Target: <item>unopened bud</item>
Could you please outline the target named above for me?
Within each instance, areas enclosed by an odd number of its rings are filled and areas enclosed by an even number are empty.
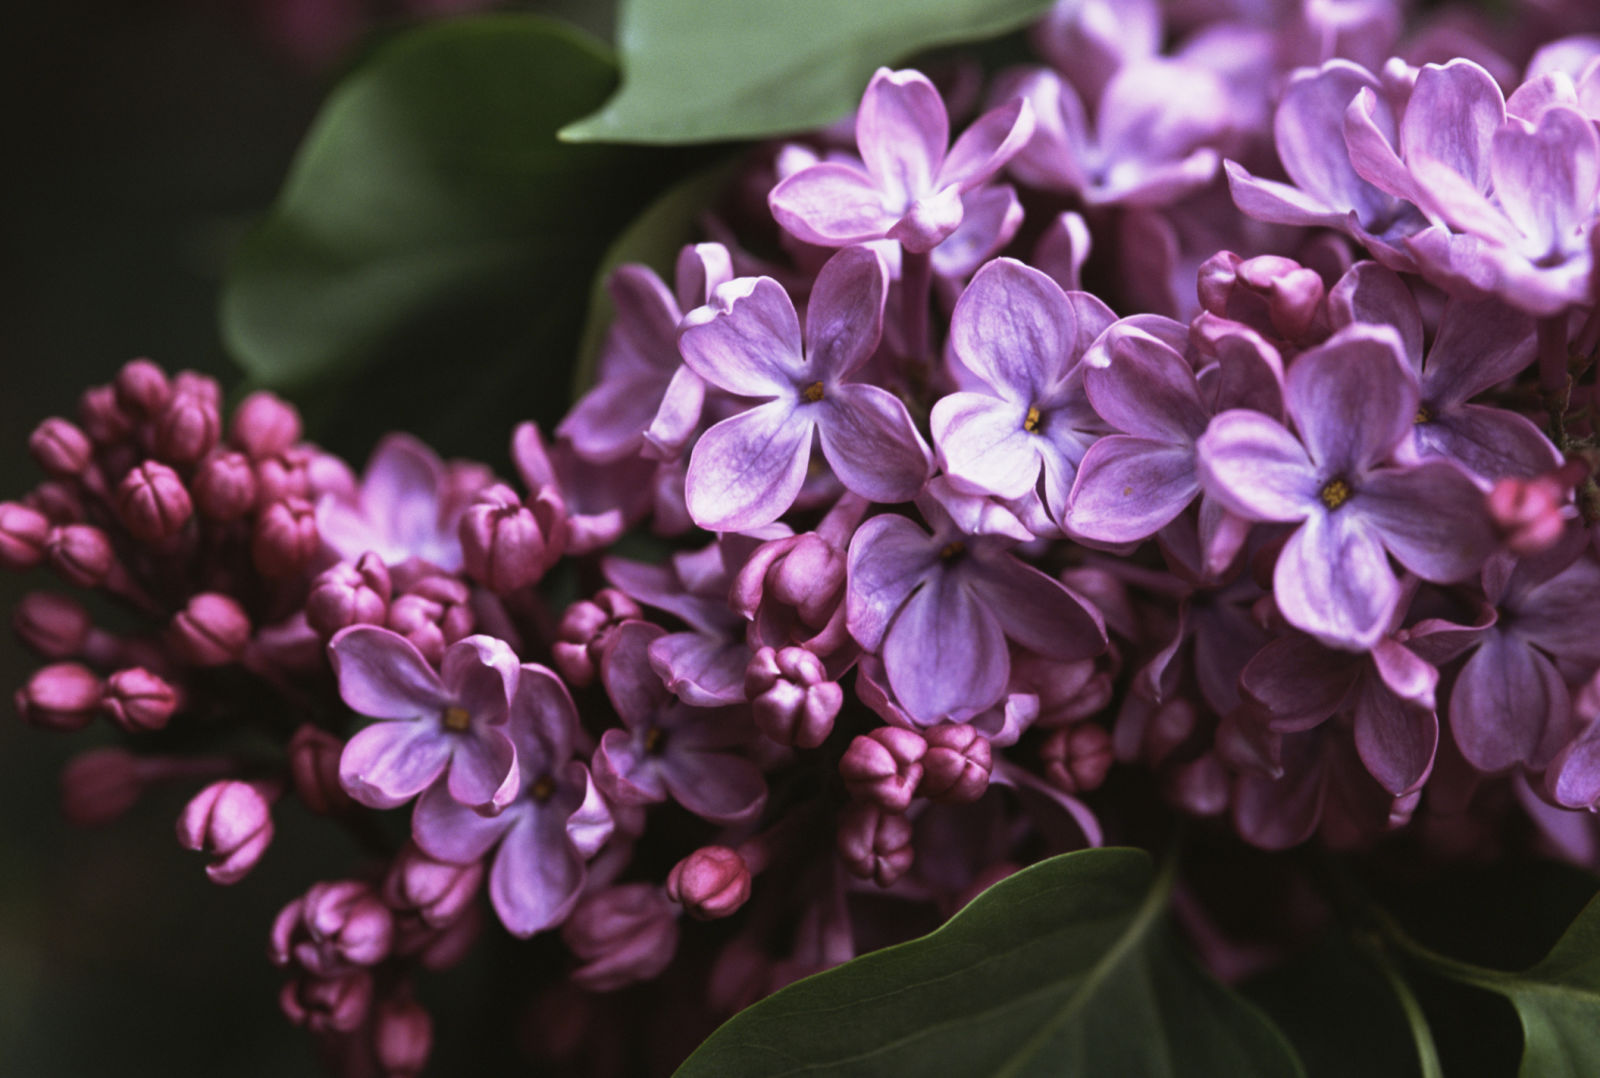
[[[392,914],[369,885],[352,879],[314,884],[303,897],[289,903],[277,916],[271,932],[270,957],[279,966],[294,964],[317,975],[330,976],[351,968],[375,965],[390,954],[394,926]]]
[[[751,888],[751,873],[743,857],[734,849],[724,846],[707,846],[699,849],[677,863],[669,874],[666,885],[666,895],[697,919],[708,920],[726,917],[737,911],[749,897]]]
[[[119,517],[132,535],[143,542],[160,543],[177,534],[192,516],[193,506],[189,493],[176,472],[166,465],[156,461],[145,461],[128,472],[118,486],[116,500]]]
[[[248,513],[256,504],[258,489],[255,469],[244,454],[231,451],[216,451],[207,456],[197,468],[192,481],[192,496],[198,512],[208,519],[223,523],[236,520]]]
[[[53,529],[49,533],[46,552],[51,567],[68,583],[84,588],[95,588],[105,582],[116,563],[114,551],[109,539],[103,531],[90,525],[73,524]]]
[[[1245,259],[1224,250],[1200,266],[1197,285],[1200,302],[1205,310],[1277,338],[1300,341],[1308,334],[1322,309],[1325,287],[1320,276],[1314,271],[1282,256],[1266,255]]]
[[[360,1027],[370,1013],[374,989],[371,975],[364,970],[354,970],[330,977],[307,974],[299,976],[284,985],[279,997],[280,1007],[291,1022],[319,1034],[351,1033]]]
[[[17,606],[14,616],[14,627],[25,644],[49,659],[67,659],[81,654],[92,629],[91,617],[83,606],[68,597],[45,592],[32,592],[25,596]]]
[[[82,729],[91,721],[98,710],[103,688],[101,681],[90,669],[78,663],[57,663],[39,669],[15,695],[16,707],[22,718],[30,724],[44,728],[71,731]]]
[[[301,417],[294,407],[270,392],[258,391],[247,396],[234,410],[229,439],[249,456],[258,458],[282,453],[299,441],[302,431]]]
[[[936,801],[952,803],[968,803],[978,800],[988,788],[992,769],[992,748],[989,740],[969,723],[939,723],[925,731],[928,747],[927,754],[923,761],[924,777],[917,792]]]
[[[251,634],[249,618],[239,603],[230,597],[214,593],[202,593],[192,597],[183,611],[175,616],[171,624],[173,642],[180,655],[191,664],[202,667],[219,666],[235,661],[242,656]]]
[[[571,974],[573,982],[591,991],[607,991],[656,977],[670,962],[676,950],[678,938],[677,910],[659,887],[644,882],[615,886],[591,893],[581,900],[562,928],[563,941],[586,963]]]
[[[605,588],[598,592],[592,600],[581,600],[568,607],[559,625],[553,651],[556,665],[569,685],[580,688],[593,684],[597,674],[601,653],[612,632],[624,621],[643,617],[642,609],[631,599],[617,589]]]
[[[0,503],[0,567],[14,571],[21,571],[35,567],[44,559],[51,530],[51,523],[45,515],[36,509],[14,502]]]
[[[376,1009],[373,1026],[373,1048],[379,1064],[383,1069],[383,1078],[416,1078],[426,1066],[432,1047],[432,1023],[428,1012],[410,997],[386,1000]]]
[[[1231,790],[1230,776],[1214,752],[1207,752],[1194,759],[1180,764],[1163,776],[1166,792],[1173,802],[1189,814],[1199,817],[1217,816],[1228,807]]]
[[[184,848],[210,855],[214,860],[205,868],[209,878],[220,885],[239,882],[258,863],[274,836],[269,791],[260,784],[233,780],[222,780],[207,786],[188,803],[177,822],[177,837]]]
[[[68,478],[81,475],[92,461],[92,445],[87,435],[70,421],[59,418],[50,418],[43,421],[32,433],[29,440],[29,451],[33,458],[44,471],[54,476]]]
[[[465,573],[492,591],[503,594],[538,581],[549,566],[559,558],[565,545],[564,505],[541,499],[532,508],[524,506],[507,486],[495,485],[481,493],[460,519],[459,530]]]
[[[119,404],[114,387],[108,384],[87,389],[79,398],[78,413],[80,423],[86,434],[96,442],[105,445],[117,442],[128,437],[133,431],[134,421]]]
[[[1588,468],[1580,461],[1570,461],[1554,471],[1531,478],[1506,477],[1496,481],[1487,498],[1488,512],[1508,549],[1520,557],[1528,557],[1549,549],[1559,540],[1573,514],[1568,504],[1575,485],[1584,479]]]
[[[164,371],[149,359],[140,358],[127,362],[119,372],[114,384],[116,401],[124,412],[139,418],[150,418],[157,414],[166,404],[171,395],[171,385]]]
[[[895,726],[885,726],[854,739],[839,762],[839,771],[852,797],[858,801],[874,803],[891,812],[904,812],[911,802],[924,775],[923,758],[928,746],[923,737],[915,731]]]
[[[455,577],[431,576],[417,583],[405,594],[396,598],[390,607],[387,619],[388,628],[406,637],[431,663],[438,663],[448,645],[471,634],[474,627],[474,619],[469,603],[470,593],[466,585]]]
[[[312,628],[326,640],[342,629],[355,624],[383,625],[387,616],[392,590],[390,574],[381,559],[373,553],[366,553],[356,563],[342,562],[323,572],[316,578],[306,605],[307,619]]]
[[[1113,762],[1112,740],[1109,732],[1098,724],[1086,722],[1053,730],[1040,749],[1047,780],[1065,793],[1076,795],[1097,789],[1103,782]]]
[[[198,461],[216,445],[219,439],[221,422],[217,402],[205,393],[185,389],[174,392],[154,422],[150,444],[154,454],[163,460],[180,465],[189,465]]]
[[[455,921],[468,908],[478,892],[484,875],[483,863],[479,861],[462,866],[433,859],[413,844],[408,844],[396,858],[385,880],[384,896],[392,908],[415,913],[430,926],[439,927]]]
[[[61,796],[63,813],[70,822],[79,826],[99,826],[118,818],[136,803],[145,785],[139,758],[121,748],[99,748],[79,754],[66,765],[61,774]]]
[[[338,737],[309,724],[297,728],[288,745],[290,770],[295,790],[309,809],[316,814],[327,816],[340,814],[353,807],[353,802],[339,780],[339,763],[344,744]]]
[[[292,497],[309,499],[314,492],[308,469],[312,458],[298,446],[282,453],[260,458],[255,461],[258,499],[263,504]]]
[[[37,485],[26,497],[26,505],[41,513],[55,526],[84,522],[85,513],[82,499],[74,488],[75,484],[65,481],[47,480]]]
[[[286,499],[267,505],[256,520],[252,540],[252,560],[257,569],[265,576],[279,578],[294,576],[302,572],[308,567],[318,551],[320,542],[314,509],[309,502],[301,499]]]
[[[828,679],[824,666],[816,655],[802,647],[786,647],[779,650],[763,646],[752,657],[746,673],[745,688],[758,727],[770,738],[779,744],[806,749],[818,747],[827,738],[843,702],[842,687]]]
[[[847,870],[858,878],[874,881],[879,887],[889,887],[908,871],[914,859],[912,825],[905,815],[886,811],[876,805],[868,803],[854,803],[844,809],[838,826],[836,848]]]
[[[131,733],[163,729],[179,706],[179,696],[175,688],[160,677],[141,667],[134,667],[117,671],[108,678],[102,704],[113,721],[124,730]]]

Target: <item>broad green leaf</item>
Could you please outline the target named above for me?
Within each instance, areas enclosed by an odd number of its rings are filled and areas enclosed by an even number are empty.
[[[644,143],[688,143],[759,137],[820,127],[853,109],[873,70],[933,46],[980,40],[1018,29],[1049,10],[1049,0],[632,0],[622,0],[618,37],[624,76],[622,87],[600,111],[562,130],[563,139]]]
[[[595,107],[615,85],[615,68],[600,46],[566,26],[531,16],[501,15],[429,25],[380,46],[336,88],[310,131],[271,214],[245,239],[223,287],[222,332],[231,355],[257,382],[293,393],[337,419],[363,424],[382,422],[439,436],[445,427],[470,435],[492,430],[498,448],[513,419],[532,414],[554,419],[564,402],[592,273],[613,236],[686,164],[682,154],[561,143],[554,136],[563,124]]]
[[[1292,1050],[1262,1014],[1206,976],[1180,948],[1165,917],[1171,873],[1156,881],[1148,854],[1133,849],[1096,849],[1061,855],[1000,881],[931,935],[870,954],[790,986],[729,1020],[677,1071],[677,1078],[816,1076],[938,1075],[942,1078],[1096,1078],[1113,1075],[1275,1078],[1303,1074]]]

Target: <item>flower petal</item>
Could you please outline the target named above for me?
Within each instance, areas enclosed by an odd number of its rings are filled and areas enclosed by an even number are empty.
[[[883,641],[883,659],[891,687],[908,714],[922,724],[941,719],[962,721],[988,708],[1002,697],[1010,673],[1009,655],[1000,623],[988,606],[962,586],[957,573],[936,570],[902,608]]]
[[[359,625],[340,630],[329,643],[330,658],[338,679],[341,699],[357,713],[379,719],[411,719],[439,714],[454,701],[452,695],[415,646],[397,633],[377,626]]]
[[[503,839],[489,875],[489,895],[496,912],[508,931],[522,939],[561,924],[575,906],[586,874],[584,866],[566,835],[564,818],[550,806],[538,806],[521,815]]]
[[[1031,405],[1064,376],[1078,359],[1076,316],[1069,299],[1049,276],[1012,259],[999,257],[980,269],[957,303],[951,319],[951,345],[958,359],[1003,397]]]
[[[355,800],[369,807],[380,809],[395,808],[419,794],[442,773],[451,760],[453,740],[431,720],[378,722],[360,731],[345,744],[340,760],[340,782]]]
[[[1357,323],[1346,327],[1321,345],[1300,355],[1290,368],[1286,378],[1285,405],[1323,479],[1343,478],[1353,480],[1388,456],[1409,433],[1417,412],[1418,394],[1414,376],[1406,364],[1404,346],[1397,332],[1391,327]]]
[[[775,218],[784,229],[801,241],[825,247],[839,247],[883,239],[901,216],[886,209],[884,196],[874,179],[855,166],[836,162],[822,162],[800,170],[778,184],[768,196],[769,207]]]
[[[848,383],[831,387],[822,401],[800,407],[813,409],[823,454],[844,487],[879,504],[911,500],[923,489],[931,468],[931,453],[911,419],[903,401],[883,388],[861,383]]]
[[[413,838],[426,854],[439,860],[457,864],[469,864],[482,858],[501,837],[516,819],[518,809],[495,816],[482,815],[450,796],[443,783],[436,783],[424,793],[413,812],[412,825]]]
[[[1258,412],[1236,408],[1214,417],[1205,432],[1197,441],[1197,470],[1205,490],[1232,511],[1251,520],[1285,522],[1301,519],[1318,510],[1319,480],[1304,447],[1282,425]]]
[[[851,634],[865,650],[876,653],[891,622],[912,591],[939,564],[938,546],[929,535],[904,516],[884,514],[865,521],[852,538],[848,552],[847,625]]]
[[[715,425],[702,436],[692,451],[685,483],[685,501],[696,524],[710,531],[741,531],[767,524],[779,518],[793,503],[806,479],[814,424],[789,398],[765,403]]]
[[[515,749],[503,729],[498,727],[480,728],[452,735],[452,753],[447,785],[450,796],[465,805],[480,810],[497,812],[505,808],[517,795],[521,783]]]
[[[984,113],[967,128],[952,146],[938,173],[936,186],[957,185],[963,194],[975,189],[998,173],[1031,139],[1035,125],[1033,110],[1025,97],[1014,97],[1009,101]]]
[[[1040,655],[1066,662],[1088,659],[1101,653],[1106,645],[1105,622],[1097,609],[1064,585],[1006,552],[984,556],[978,554],[955,570],[966,578],[972,594],[994,615],[1006,636],[1021,646]]]
[[[829,259],[818,274],[806,308],[806,377],[830,383],[844,379],[870,358],[881,337],[889,273],[881,255],[869,246],[856,246],[843,249]]]
[[[1369,674],[1363,679],[1354,710],[1354,738],[1357,751],[1368,772],[1391,794],[1399,796],[1418,788],[1431,772],[1438,744],[1438,719],[1433,711],[1401,700],[1389,691],[1378,678]]]
[[[1451,695],[1449,720],[1462,754],[1476,769],[1491,774],[1521,763],[1535,770],[1542,768],[1568,738],[1571,702],[1567,688],[1551,661],[1515,634],[1494,628],[1483,635],[1482,642],[1461,671]]]
[[[759,398],[792,395],[794,385],[804,376],[803,347],[798,317],[787,293],[774,279],[764,277],[736,279],[717,288],[713,302],[686,314],[677,344],[688,367],[708,382],[736,395]]]
[[[1342,510],[1360,514],[1402,564],[1426,580],[1441,583],[1455,582],[1477,572],[1497,544],[1482,492],[1462,470],[1447,461],[1431,459],[1407,469],[1385,469],[1372,473],[1357,489],[1350,503]]]
[[[1193,449],[1186,445],[1176,445],[1123,435],[1112,435],[1096,441],[1080,463],[1068,503],[1065,524],[1072,533],[1109,543],[1137,542],[1153,535],[1182,512],[1200,491]]]
[[[759,815],[765,804],[767,791],[765,780],[759,767],[748,758],[725,753],[669,752],[661,760],[661,773],[671,797],[692,813],[715,823],[736,824],[750,821]]]
[[[941,96],[926,75],[914,70],[893,71],[880,67],[865,90],[857,112],[855,130],[858,149],[869,173],[891,210],[903,208],[932,189],[949,144],[948,116]]]
[[[1003,400],[984,393],[954,393],[939,400],[931,411],[930,426],[945,472],[964,486],[1006,498],[1019,498],[1037,485],[1041,463],[1039,436],[1024,429],[1027,407],[1019,402]]]
[[[1290,624],[1318,638],[1328,647],[1359,651],[1369,650],[1385,633],[1400,597],[1400,585],[1389,567],[1387,557],[1375,534],[1354,514],[1346,512],[1313,512],[1288,540],[1280,554],[1274,570],[1274,593],[1278,606]]]
[[[1121,330],[1114,326],[1102,339],[1109,362],[1106,366],[1085,366],[1083,373],[1085,391],[1096,412],[1116,429],[1139,438],[1189,445],[1206,429],[1208,417],[1200,399],[1192,366],[1167,344],[1137,329]]]

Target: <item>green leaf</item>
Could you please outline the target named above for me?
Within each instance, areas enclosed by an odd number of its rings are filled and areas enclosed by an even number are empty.
[[[1048,0],[626,0],[619,13],[619,38],[624,76],[622,88],[599,112],[563,129],[560,136],[569,140],[647,143],[687,143],[759,137],[816,128],[850,112],[876,66],[895,63],[929,47],[993,37],[1023,27],[1049,10]]]
[[[223,338],[232,356],[256,382],[299,395],[328,418],[376,429],[378,422],[439,437],[445,428],[469,437],[491,431],[499,449],[513,419],[531,414],[554,418],[563,406],[590,281],[605,246],[650,197],[685,167],[684,155],[560,143],[554,135],[563,124],[595,107],[615,85],[615,67],[600,45],[560,24],[530,16],[502,15],[439,23],[408,33],[377,49],[336,88],[311,129],[271,214],[244,240],[224,284],[221,312]]]
[[[942,1078],[1060,1076],[1287,1076],[1303,1074],[1290,1046],[1261,1014],[1212,980],[1181,950],[1165,917],[1171,871],[1156,881],[1148,854],[1133,849],[1094,849],[1058,856],[1014,875],[986,891],[938,930],[923,938],[870,954],[790,986],[734,1017],[707,1040],[677,1072],[678,1078],[816,1076],[938,1075]]]

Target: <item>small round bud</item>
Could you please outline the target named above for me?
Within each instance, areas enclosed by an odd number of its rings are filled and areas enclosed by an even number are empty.
[[[232,884],[243,878],[259,861],[272,840],[274,832],[270,811],[269,791],[260,784],[233,780],[222,780],[208,785],[187,804],[177,823],[178,840],[184,848],[209,855],[214,859],[205,869],[209,878],[219,884]]]
[[[21,571],[35,567],[44,560],[52,525],[45,515],[36,509],[14,502],[0,503],[0,567],[14,571]]]
[[[560,556],[565,544],[564,508],[540,502],[532,509],[523,505],[508,487],[496,485],[482,492],[462,516],[458,528],[464,568],[468,575],[494,592],[503,594],[536,582]],[[543,520],[534,509],[543,509]]]
[[[14,627],[24,643],[48,659],[67,659],[81,654],[92,629],[91,617],[83,606],[68,597],[44,592],[32,592],[25,596],[17,606],[14,616]]]
[[[309,468],[313,458],[301,447],[294,447],[279,454],[257,459],[255,463],[259,503],[264,504],[290,497],[310,499],[314,493]]]
[[[1066,793],[1074,795],[1090,792],[1102,784],[1113,762],[1113,751],[1110,733],[1098,724],[1086,722],[1053,730],[1041,746],[1040,753],[1045,766],[1045,776],[1056,787]]]
[[[1582,461],[1572,460],[1551,472],[1530,478],[1508,477],[1497,480],[1487,498],[1488,512],[1508,549],[1520,557],[1528,557],[1553,547],[1565,531],[1569,520],[1575,515],[1569,505],[1574,486],[1585,478],[1588,469]]]
[[[51,567],[68,583],[84,588],[95,588],[105,582],[116,563],[114,552],[109,539],[103,531],[90,525],[73,524],[51,529],[46,547],[46,554]]]
[[[205,394],[186,389],[174,393],[155,420],[151,434],[151,448],[155,455],[174,464],[189,465],[198,461],[216,445],[219,439],[221,422],[217,403]]]
[[[1197,817],[1219,816],[1228,806],[1231,792],[1230,776],[1215,753],[1207,752],[1194,759],[1178,765],[1163,776],[1167,796],[1185,811]]]
[[[120,441],[128,437],[134,429],[134,421],[119,404],[114,387],[109,384],[88,389],[79,398],[78,413],[80,424],[89,437],[102,446]]]
[[[74,484],[66,481],[46,480],[38,485],[26,496],[25,501],[29,507],[41,513],[54,525],[81,523],[85,520],[85,511],[82,499],[74,488]]]
[[[139,758],[121,748],[100,748],[81,753],[68,762],[61,774],[61,793],[63,813],[70,822],[79,826],[99,826],[118,818],[136,803],[145,785]]]
[[[116,503],[120,519],[134,537],[146,543],[160,543],[176,535],[192,516],[193,506],[189,493],[176,472],[166,465],[156,461],[145,461],[128,472],[117,487]]]
[[[584,896],[562,928],[562,939],[586,963],[571,974],[573,982],[590,991],[604,992],[656,977],[670,963],[678,943],[677,910],[659,887],[643,882],[610,887]]]
[[[292,964],[320,976],[333,976],[350,969],[374,965],[389,955],[393,938],[393,915],[370,886],[354,879],[314,884],[304,896],[289,903],[277,916],[271,932],[270,955],[274,963],[283,967]]]
[[[45,472],[61,478],[70,478],[82,474],[92,461],[92,445],[87,435],[70,421],[60,418],[50,418],[43,421],[32,433],[29,440],[29,450],[32,457]]]
[[[474,618],[469,603],[470,593],[466,585],[455,577],[431,576],[416,583],[404,594],[395,599],[388,612],[387,627],[404,636],[433,664],[439,661],[448,645],[469,635],[474,627]]]
[[[374,989],[371,975],[364,970],[354,970],[331,977],[324,977],[308,974],[297,977],[284,985],[279,997],[280,1007],[291,1022],[319,1034],[348,1034],[359,1028],[370,1013]]]
[[[724,846],[707,846],[699,849],[677,863],[669,874],[666,885],[666,895],[697,919],[708,920],[726,917],[737,911],[749,897],[751,888],[751,873],[743,857],[734,849]]]
[[[98,710],[103,689],[100,679],[89,668],[77,663],[56,663],[37,670],[25,686],[16,692],[15,701],[20,716],[30,724],[44,728],[70,731],[82,729],[91,721]]]
[[[239,519],[251,510],[256,503],[258,492],[256,473],[248,458],[242,453],[224,450],[211,453],[199,464],[192,481],[192,496],[197,509],[207,519],[223,523]]]
[[[257,458],[282,453],[299,441],[302,433],[301,417],[294,407],[270,392],[258,391],[247,396],[234,411],[230,431],[230,441],[251,457]]]
[[[294,576],[304,571],[311,563],[319,549],[320,539],[313,505],[302,499],[286,499],[268,504],[256,520],[252,540],[252,559],[255,566],[264,576],[280,578]]]
[[[988,788],[992,769],[992,750],[989,740],[968,723],[939,723],[925,732],[929,749],[924,760],[924,777],[918,793],[936,801],[951,803],[968,803],[978,800]]]
[[[321,573],[314,582],[306,606],[307,619],[312,628],[326,640],[343,628],[357,624],[383,625],[387,616],[392,590],[390,573],[378,555],[368,552],[355,563],[342,562]]]
[[[859,878],[873,881],[880,887],[892,886],[910,867],[914,858],[911,823],[904,814],[887,812],[875,804],[855,803],[846,807],[841,815],[837,836],[836,848],[847,870]]]
[[[557,640],[553,647],[556,665],[567,682],[578,689],[594,683],[604,645],[613,631],[624,621],[643,617],[642,609],[631,599],[617,589],[605,588],[598,592],[592,600],[581,600],[568,607],[557,630]]]
[[[133,667],[117,671],[108,678],[102,705],[115,723],[129,733],[158,730],[164,728],[180,704],[177,690],[162,678],[141,667]]]
[[[336,815],[352,808],[354,803],[339,781],[339,763],[344,744],[338,737],[309,724],[304,724],[297,729],[288,746],[290,770],[295,790],[309,809],[316,814],[327,816]]]
[[[375,1011],[373,1029],[373,1048],[385,1078],[416,1078],[426,1066],[432,1047],[432,1022],[428,1012],[411,998],[385,1000]]]
[[[408,844],[396,858],[385,880],[383,896],[392,908],[415,913],[429,926],[440,927],[456,921],[470,905],[478,893],[484,874],[483,861],[462,865],[452,864],[432,859],[413,844]]]
[[[138,418],[150,418],[157,414],[166,404],[172,393],[171,384],[163,370],[149,359],[139,358],[127,362],[119,372],[114,384],[115,399],[125,413]]]
[[[247,615],[239,603],[230,597],[214,593],[203,593],[192,596],[184,610],[174,617],[171,626],[173,643],[180,656],[193,665],[204,667],[224,665],[240,659],[251,636],[251,626]]]
[[[894,726],[885,726],[854,739],[840,760],[839,771],[852,798],[861,802],[873,803],[891,812],[904,812],[911,802],[924,775],[923,758],[928,746],[922,735],[913,730]]]
[[[758,727],[770,738],[779,744],[806,749],[818,747],[827,738],[843,702],[843,692],[838,684],[829,680],[821,659],[803,647],[786,647],[779,650],[762,646],[753,656],[747,669],[745,688]]]

